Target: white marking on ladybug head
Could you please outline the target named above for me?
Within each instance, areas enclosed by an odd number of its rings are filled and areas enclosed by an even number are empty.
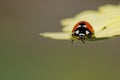
[[[85,25],[81,26],[87,28],[87,26]]]
[[[82,26],[80,25],[79,25],[78,28]]]
[[[80,33],[80,34],[78,35],[82,37],[86,35],[84,33]]]
[[[78,30],[74,32],[77,34],[79,34],[79,30]]]
[[[89,34],[90,33],[87,29],[86,32],[86,34]]]

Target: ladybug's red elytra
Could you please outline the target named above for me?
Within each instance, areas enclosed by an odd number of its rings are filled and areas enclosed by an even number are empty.
[[[81,21],[77,23],[72,30],[72,44],[74,40],[81,40],[84,44],[85,42],[83,41],[89,38],[93,38],[94,36],[94,30],[90,24],[86,21]]]

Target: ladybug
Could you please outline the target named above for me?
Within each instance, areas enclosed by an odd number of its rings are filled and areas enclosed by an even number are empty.
[[[74,40],[80,40],[84,43],[86,42],[83,40],[90,39],[94,38],[94,30],[90,24],[86,21],[81,21],[76,24],[75,25],[73,29],[72,30],[72,39],[71,43],[73,43]]]

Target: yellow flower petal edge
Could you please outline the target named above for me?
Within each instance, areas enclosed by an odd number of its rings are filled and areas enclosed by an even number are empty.
[[[98,9],[98,11],[92,10],[87,10],[79,13],[74,17],[63,19],[61,22],[62,27],[63,25],[63,32],[50,32],[40,33],[40,35],[45,37],[54,39],[63,40],[69,40],[71,37],[71,31],[75,24],[80,21],[86,21],[90,23],[93,27],[95,31],[95,35],[96,39],[93,40],[108,38],[109,38],[120,35],[120,25],[119,27],[120,23],[120,5],[116,5],[108,4],[106,5],[100,6]]]
[[[69,40],[71,37],[70,33],[62,32],[46,32],[44,33],[40,33],[40,35],[46,37],[46,38],[50,38],[60,40]]]

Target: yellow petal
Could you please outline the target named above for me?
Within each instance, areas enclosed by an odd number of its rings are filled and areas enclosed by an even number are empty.
[[[106,26],[103,30],[96,32],[95,35],[97,38],[103,38],[101,37],[105,38],[103,37],[110,38],[117,36],[120,36],[120,17],[119,17],[115,19],[116,20],[111,23],[107,25]]]
[[[60,32],[47,32],[43,33],[40,33],[40,35],[45,37],[48,38],[61,40],[69,40],[71,37],[70,33]]]

